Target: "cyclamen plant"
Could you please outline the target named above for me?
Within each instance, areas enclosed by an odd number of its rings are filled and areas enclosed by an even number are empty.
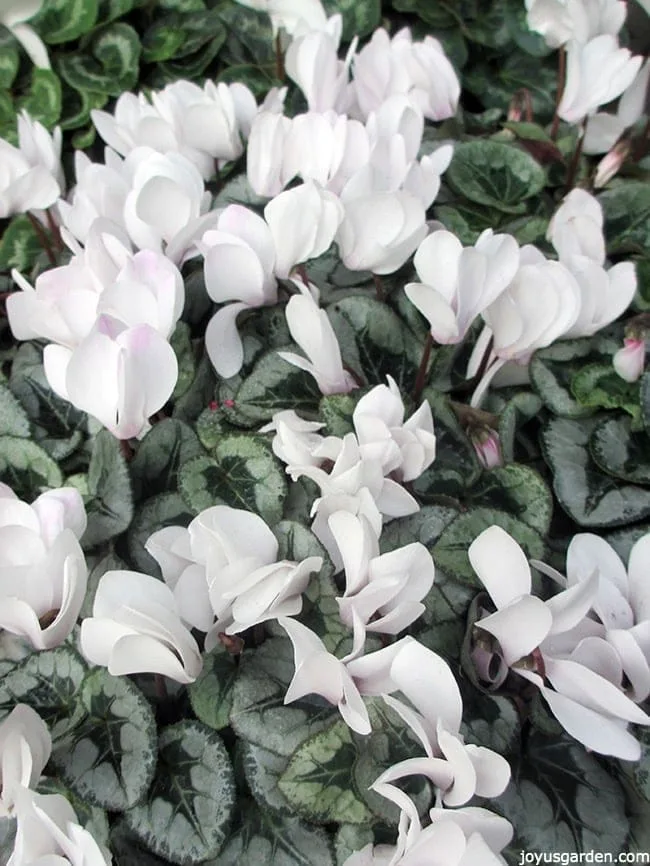
[[[271,866],[484,866],[521,862],[524,851],[568,857],[647,851],[650,790],[650,374],[644,372],[650,298],[650,197],[646,106],[650,64],[629,40],[649,5],[598,0],[395,0],[391,3],[300,0],[83,4],[0,1],[1,82],[10,94],[0,100],[1,333],[0,406],[0,864]]]

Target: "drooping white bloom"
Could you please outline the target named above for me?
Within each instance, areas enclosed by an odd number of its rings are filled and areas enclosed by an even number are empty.
[[[533,247],[525,247],[521,249],[520,267],[511,283],[483,312],[483,317],[493,333],[493,354],[502,361],[511,360],[526,363],[534,350],[548,346],[568,331],[576,320],[580,312],[581,294],[579,284],[571,272],[560,262],[549,261]]]
[[[0,724],[0,818],[12,817],[17,794],[20,788],[31,788],[37,784],[51,754],[52,742],[49,730],[39,715],[30,707],[24,704],[17,704],[11,712]]]
[[[272,421],[260,429],[261,433],[270,432],[275,433],[272,443],[272,448],[275,455],[286,464],[297,466],[320,466],[324,460],[334,460],[338,457],[343,441],[337,437],[324,437],[317,432],[325,426],[323,423],[306,421],[298,416],[294,410],[284,410],[274,414]]]
[[[87,569],[79,541],[86,528],[86,514],[80,494],[72,487],[44,492],[30,505],[18,499],[9,487],[3,484],[0,488],[0,627],[29,641],[36,650],[51,649],[64,641],[73,629],[85,597],[87,582]]]
[[[182,683],[192,683],[200,673],[202,665],[201,654],[194,638],[181,621],[174,595],[169,587],[152,577],[132,571],[116,570],[106,572],[100,579],[94,600],[92,617],[84,619],[81,626],[80,643],[83,654],[92,663],[106,667],[111,675],[118,676],[141,672],[161,674]]]
[[[567,51],[566,83],[558,109],[558,115],[564,120],[571,123],[578,123],[596,112],[600,106],[605,105],[617,98],[631,85],[640,69],[643,60],[642,56],[633,56],[628,49],[620,48],[616,36],[600,35],[583,44],[576,41],[569,42]]]
[[[630,305],[636,292],[637,282],[635,266],[634,262],[622,262],[607,270],[586,256],[574,256],[562,261],[575,278],[580,289],[580,309],[576,322],[564,333],[563,338],[575,338],[591,336],[617,319]]]
[[[583,151],[587,154],[600,154],[609,151],[615,144],[626,129],[634,125],[645,113],[646,98],[650,76],[650,61],[646,60],[630,86],[626,89],[619,101],[616,114],[598,112],[590,117],[583,144]]]
[[[301,293],[292,297],[286,307],[286,319],[292,338],[307,355],[307,359],[292,352],[278,352],[285,361],[308,372],[315,378],[321,393],[326,395],[349,392],[357,387],[354,377],[344,369],[337,338],[325,310],[320,309],[313,295],[319,292],[314,286],[307,287],[299,281],[292,280]]]
[[[392,377],[387,376],[388,385],[377,385],[357,403],[353,415],[353,422],[363,458],[380,460],[385,474],[391,474],[397,481],[408,482],[418,477],[435,461],[436,443],[430,406],[425,400],[416,412],[405,422],[404,417],[405,410],[399,389]]]
[[[101,218],[93,222],[83,250],[73,241],[74,254],[69,264],[46,270],[39,274],[33,287],[18,271],[12,271],[12,277],[22,291],[11,293],[6,302],[8,319],[14,336],[17,340],[43,339],[73,348],[90,333],[96,321],[99,299],[103,291],[114,282],[133,256],[128,236],[117,226]]]
[[[308,694],[319,694],[332,704],[338,706],[341,715],[350,728],[360,734],[370,734],[371,726],[367,710],[362,695],[378,695],[391,688],[388,672],[393,659],[412,638],[407,637],[381,650],[362,657],[363,632],[355,627],[355,638],[352,652],[341,660],[329,652],[316,634],[294,619],[282,618],[278,622],[290,637],[294,650],[295,673],[285,696],[284,703],[288,704]]]
[[[516,542],[498,526],[492,526],[479,535],[469,548],[470,562],[489,594],[497,610],[475,624],[495,637],[504,662],[514,672],[534,683],[556,718],[569,734],[594,751],[628,760],[638,760],[641,746],[626,729],[627,723],[650,724],[650,718],[628,698],[618,684],[611,682],[611,667],[607,660],[604,671],[601,664],[603,658],[611,660],[612,654],[604,638],[604,627],[586,617],[599,593],[599,575],[594,571],[545,602],[531,595],[531,572],[524,553]],[[536,650],[540,655],[543,675],[519,663]],[[542,564],[535,563],[536,567],[553,572]],[[545,686],[545,677],[552,687]]]
[[[623,347],[616,352],[613,358],[613,365],[616,372],[621,378],[630,383],[635,382],[640,378],[644,371],[646,351],[645,344],[645,339],[635,338],[625,338]]]
[[[301,593],[306,589],[311,574],[320,570],[323,561],[318,557],[309,557],[301,562],[277,561],[278,543],[270,529],[259,516],[246,511],[223,506],[215,506],[200,513],[187,528],[167,527],[153,534],[146,543],[146,548],[159,564],[166,582],[172,588],[182,619],[192,626],[208,633],[205,644],[207,651],[217,643],[219,633],[235,634],[261,622],[299,613],[302,607]]]
[[[602,207],[596,198],[583,189],[575,188],[565,198],[551,219],[547,232],[547,238],[552,244],[562,261],[567,260],[573,256],[584,256],[602,266],[605,261],[605,241],[603,231],[604,217]]]
[[[631,550],[627,569],[612,547],[603,539],[591,533],[580,533],[573,538],[567,551],[566,571],[568,587],[582,583],[596,573],[598,577],[598,589],[593,605],[593,611],[605,628],[605,638],[615,649],[620,657],[622,670],[630,684],[629,693],[636,702],[644,701],[650,693],[650,584],[647,579],[648,569],[650,565],[650,535],[644,536],[635,543]]]
[[[427,119],[438,121],[451,117],[456,113],[460,92],[460,85],[456,74],[439,41],[428,35],[423,41],[413,41],[409,28],[401,29],[391,40],[384,28],[378,28],[372,38],[356,56],[353,66],[353,91],[361,113],[364,118],[379,108],[386,98],[394,94],[405,94]]]
[[[230,302],[216,313],[208,325],[205,337],[208,355],[218,373],[227,378],[238,373],[243,362],[243,346],[235,322],[241,312],[277,302],[277,282],[275,277],[276,255],[272,233],[266,222],[255,213],[240,205],[231,205],[221,212],[214,228],[204,234],[199,246],[204,257],[205,286],[212,300],[218,303]]]
[[[5,218],[14,214],[47,208],[54,204],[62,191],[64,180],[61,165],[61,152],[62,134],[58,126],[51,135],[38,121],[33,121],[24,110],[18,116],[18,133],[19,147],[15,147],[3,139],[0,139],[0,163],[2,170],[0,177],[0,218]]]
[[[462,342],[475,318],[494,302],[513,280],[519,267],[519,246],[511,235],[495,234],[487,228],[473,246],[464,248],[458,239],[450,232],[442,230],[435,232],[424,239],[416,252],[414,263],[421,283],[408,283],[405,289],[408,298],[429,321],[432,335],[437,342],[443,344]]]
[[[336,542],[345,570],[346,588],[343,597],[337,599],[341,620],[351,628],[357,618],[367,631],[395,635],[411,625],[425,610],[422,599],[430,590],[434,582],[435,568],[430,554],[422,544],[417,542],[380,555],[377,536],[366,518],[339,511],[329,517],[328,524]]]
[[[89,335],[74,349],[52,344],[46,347],[44,353],[45,373],[51,388],[60,396],[81,410],[93,415],[118,438],[125,439],[144,434],[149,428],[148,418],[162,408],[172,394],[178,375],[178,365],[175,353],[164,337],[148,324],[129,327],[118,320],[102,314]]]
[[[46,46],[33,28],[25,23],[38,14],[43,4],[43,0],[3,0],[0,4],[0,24],[8,29],[21,45],[35,66],[49,70],[51,67]]]
[[[310,111],[323,112],[332,109],[341,112],[345,110],[350,66],[356,45],[356,38],[351,44],[345,60],[338,60],[338,39],[324,30],[313,30],[295,37],[287,50],[285,61],[287,76],[293,80],[304,94]]]
[[[369,270],[378,275],[389,274],[397,270],[404,264],[427,234],[425,210],[421,200],[409,192],[402,190],[397,192],[373,194],[350,198],[344,197],[344,216],[336,238],[343,262],[351,270]]]
[[[275,272],[276,276],[283,279],[288,277],[291,271],[296,265],[323,254],[331,246],[343,217],[343,208],[337,196],[319,187],[311,181],[281,193],[265,206],[264,216],[272,234],[276,253]]]
[[[400,716],[423,746],[427,757],[407,759],[393,766],[380,775],[372,786],[376,791],[396,801],[405,799],[401,791],[395,788],[394,781],[413,775],[425,775],[439,791],[443,803],[449,806],[462,806],[474,796],[495,797],[504,791],[510,780],[510,766],[504,758],[487,748],[464,743],[460,730],[462,715],[462,700],[457,683],[449,667],[441,657],[413,639],[403,645],[392,661],[389,674],[393,687],[390,691],[397,689],[408,699],[410,705],[384,694],[384,700]]]
[[[583,44],[597,36],[604,34],[617,35],[624,23],[627,11],[626,3],[619,0],[525,0],[527,12],[527,21],[529,28],[543,36],[548,46],[552,48],[558,48],[573,38]]]
[[[13,852],[6,866],[27,866],[31,864],[46,864],[50,866],[110,866],[112,859],[110,852],[100,847],[90,833],[79,825],[77,815],[68,801],[61,794],[43,795],[22,788],[17,791],[16,813],[17,829]]]

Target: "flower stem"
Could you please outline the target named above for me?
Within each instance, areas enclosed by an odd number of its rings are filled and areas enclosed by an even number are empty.
[[[278,32],[275,39],[275,49],[276,71],[276,77],[280,82],[284,82],[285,76],[284,55],[282,49],[280,33]]]
[[[47,223],[54,243],[55,249],[59,252],[63,252],[64,246],[59,225],[56,223],[50,208],[46,212]]]
[[[563,96],[566,78],[566,50],[563,46],[559,48],[557,85],[556,106],[550,136],[553,141],[556,141],[558,133],[560,120],[558,109]]]
[[[587,122],[586,121],[580,133],[567,175],[567,180],[565,190],[565,195],[574,188],[584,142],[586,131]]]
[[[135,453],[128,440],[122,439],[120,442],[120,450],[126,462],[129,462],[133,457]]]
[[[53,267],[57,265],[57,259],[47,234],[39,221],[31,212],[27,212],[27,215],[33,227],[42,248],[45,252],[50,263]]]
[[[377,274],[373,274],[373,279],[375,287],[377,300],[381,302],[385,302],[385,292],[382,280]]]
[[[167,700],[168,694],[165,679],[163,675],[159,674],[155,674],[154,677],[155,688],[157,697],[161,700]]]
[[[430,357],[433,344],[433,336],[429,330],[426,337],[421,359],[413,391],[413,400],[417,403],[421,396],[425,384]]]

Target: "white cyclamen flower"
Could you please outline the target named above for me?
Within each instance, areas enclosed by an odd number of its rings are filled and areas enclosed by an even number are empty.
[[[525,0],[528,27],[543,36],[548,46],[552,48],[558,48],[573,39],[583,44],[597,36],[605,34],[616,36],[622,27],[626,17],[627,9],[626,3],[619,0]]]
[[[234,634],[260,622],[299,613],[302,607],[301,593],[306,589],[311,573],[320,570],[323,561],[318,557],[310,557],[301,562],[277,561],[278,543],[270,529],[259,516],[246,511],[225,506],[214,506],[198,515],[187,528],[167,527],[153,534],[146,543],[146,548],[159,564],[166,582],[172,588],[182,618],[192,626],[206,632],[206,650],[217,644],[219,632]]]
[[[17,829],[13,852],[6,866],[27,866],[31,864],[44,864],[60,866],[109,866],[113,862],[110,852],[100,847],[90,833],[79,825],[77,815],[68,801],[61,794],[43,795],[21,788],[17,793],[16,815],[17,819]]]
[[[462,806],[474,796],[495,797],[504,791],[510,780],[510,766],[504,758],[487,748],[464,743],[460,730],[462,715],[462,700],[457,683],[449,667],[441,657],[411,638],[393,658],[388,675],[392,684],[391,692],[397,689],[409,700],[410,706],[385,694],[383,699],[400,716],[423,746],[427,757],[407,759],[395,765],[380,775],[373,785],[373,789],[396,802],[406,798],[393,783],[410,775],[423,775],[431,781],[440,794],[443,803],[449,806]]]
[[[606,253],[603,230],[604,218],[602,207],[596,198],[585,190],[576,188],[567,195],[551,219],[547,232],[547,238],[553,245],[561,261],[566,260],[573,256],[585,256],[600,266],[604,265]]]
[[[293,80],[304,94],[310,111],[323,112],[331,109],[342,112],[345,108],[350,66],[356,45],[356,38],[351,44],[345,60],[338,60],[338,39],[324,31],[315,30],[295,37],[288,49],[285,58],[286,69],[288,77]]]
[[[217,303],[235,302],[222,307],[213,317],[207,327],[205,338],[207,352],[214,367],[221,376],[228,378],[239,372],[243,362],[243,345],[235,322],[241,312],[277,302],[277,283],[274,273],[276,258],[273,236],[266,222],[255,213],[240,205],[231,205],[221,212],[214,228],[204,234],[199,246],[204,258],[205,285],[210,298]]]
[[[622,262],[606,270],[586,256],[574,256],[562,261],[575,278],[580,289],[580,309],[576,322],[564,333],[563,338],[575,338],[591,336],[617,319],[630,305],[636,292],[637,282],[635,266],[634,262]]]
[[[632,84],[643,62],[642,56],[633,56],[628,49],[619,47],[617,37],[609,35],[600,35],[585,44],[573,41],[568,44],[567,55],[566,81],[561,101],[558,107],[558,115],[564,120],[570,123],[578,123],[596,112],[600,106],[605,105],[617,98]]]
[[[598,112],[590,117],[583,143],[583,152],[590,155],[606,153],[614,146],[625,130],[634,125],[645,114],[646,97],[650,75],[650,61],[646,60],[632,83],[625,91],[619,101],[616,113]],[[603,185],[606,181],[595,182],[596,188]]]
[[[364,118],[379,108],[386,98],[395,94],[405,94],[427,119],[438,121],[451,117],[456,113],[460,92],[460,82],[440,43],[429,35],[422,41],[413,41],[409,28],[401,29],[391,40],[384,28],[378,28],[371,39],[357,55],[353,64],[353,89],[361,114]]]
[[[86,528],[86,514],[80,494],[73,487],[44,492],[30,505],[18,499],[8,486],[0,483],[0,627],[27,640],[38,650],[50,649],[62,643],[73,629],[85,597],[87,582],[87,569],[79,541]]]
[[[603,655],[612,657],[603,638],[604,628],[586,616],[593,605],[599,590],[599,575],[592,570],[588,576],[544,602],[531,594],[532,577],[525,554],[516,542],[500,527],[492,526],[479,535],[469,548],[469,560],[498,610],[477,622],[475,626],[490,633],[498,642],[503,659],[512,671],[534,683],[556,718],[569,734],[593,751],[627,760],[637,760],[640,754],[640,743],[626,730],[628,722],[649,725],[650,718],[627,697],[620,686],[613,683],[600,672]],[[543,675],[520,662],[537,650]],[[548,573],[554,571],[536,561],[535,566]],[[547,679],[552,688],[545,685]]]
[[[353,413],[353,423],[363,458],[381,460],[383,471],[401,482],[408,482],[420,476],[435,459],[436,445],[431,408],[425,400],[416,412],[405,422],[404,417],[405,410],[399,389],[392,377],[387,376],[388,385],[378,385],[360,399]]]
[[[32,27],[25,23],[37,15],[43,5],[44,0],[0,0],[0,24],[8,29],[21,45],[35,66],[49,70],[51,67],[46,46]]]
[[[44,350],[44,370],[51,388],[61,397],[96,418],[119,439],[127,439],[143,435],[150,427],[148,419],[163,407],[172,395],[178,376],[178,363],[174,351],[164,337],[148,324],[129,327],[116,319],[102,315],[89,335],[74,349],[50,344]]]
[[[278,278],[286,279],[296,265],[318,257],[328,250],[334,239],[344,214],[342,205],[337,196],[319,187],[310,181],[281,193],[265,206],[264,217],[272,233],[276,254],[275,273]]]
[[[252,188],[257,195],[268,197],[276,196],[283,190],[286,183],[284,171],[284,162],[288,136],[292,128],[292,121],[280,113],[260,111],[253,122],[247,149],[247,177]]]
[[[440,344],[458,343],[463,340],[475,318],[494,302],[512,281],[519,267],[519,246],[511,235],[493,233],[491,229],[486,229],[473,246],[464,248],[459,240],[450,232],[442,230],[435,232],[424,239],[416,252],[414,263],[421,282],[408,284],[405,288],[406,296],[428,320],[433,338]]]
[[[324,437],[317,432],[324,427],[324,423],[306,421],[298,416],[294,410],[284,410],[274,414],[272,421],[260,429],[261,433],[272,432],[276,433],[271,444],[275,455],[286,464],[297,466],[319,466],[326,460],[335,460],[340,452],[342,440],[337,437]]]
[[[181,622],[174,596],[168,586],[152,577],[137,572],[116,570],[106,572],[99,581],[93,606],[93,616],[82,620],[80,642],[82,652],[91,663],[106,667],[111,675],[118,676],[136,673],[157,673],[186,684],[194,681],[201,671],[202,663],[200,651],[191,633]]]
[[[417,542],[380,555],[377,536],[366,518],[339,511],[329,517],[328,524],[338,547],[345,571],[346,587],[344,596],[337,600],[342,621],[349,627],[354,627],[355,618],[364,625],[365,631],[396,635],[410,625],[426,610],[422,600],[432,587],[435,574],[433,559],[423,544]]]
[[[318,294],[314,286],[308,288],[298,281],[292,280],[301,293],[292,297],[286,307],[286,319],[292,337],[305,353],[308,359],[291,352],[279,352],[280,357],[289,363],[308,372],[315,378],[321,393],[326,395],[349,392],[357,387],[354,377],[344,369],[338,340],[325,310],[320,309],[312,293]]]
[[[395,192],[376,193],[359,197],[344,197],[344,217],[336,238],[343,262],[351,270],[368,270],[379,275],[389,274],[399,269],[409,258],[427,234],[425,209],[422,201],[411,193],[402,190]]]
[[[37,784],[51,754],[52,742],[48,728],[39,715],[30,707],[24,704],[18,704],[0,723],[0,819],[13,816],[16,796],[20,788],[31,788]]]
[[[63,189],[63,175],[61,165],[61,131],[58,126],[51,135],[38,121],[33,121],[24,110],[18,117],[18,129],[19,147],[15,147],[3,139],[0,140],[0,218],[5,218],[15,214],[44,209],[55,204]]]

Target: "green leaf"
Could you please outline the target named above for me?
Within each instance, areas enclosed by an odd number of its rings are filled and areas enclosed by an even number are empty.
[[[8,436],[20,438],[29,438],[31,434],[29,419],[25,412],[11,392],[5,385],[0,384],[0,436]]]
[[[605,231],[608,253],[650,252],[650,191],[646,182],[640,181],[622,181],[612,188],[605,191],[599,197],[605,216]]]
[[[153,777],[157,756],[157,740],[155,720],[151,707],[140,691],[125,677],[113,677],[105,669],[95,669],[84,679],[78,700],[86,714],[82,721],[59,743],[53,755],[53,760],[63,778],[85,801],[112,811],[122,811],[136,805],[145,795]]]
[[[277,785],[279,779],[288,763],[288,757],[279,755],[269,750],[242,740],[238,740],[237,747],[246,781],[254,798],[262,808],[286,815],[291,816],[292,810]]]
[[[253,426],[270,420],[276,412],[291,408],[300,413],[312,414],[316,412],[322,395],[313,377],[306,372],[295,367],[284,360],[273,350],[262,356],[256,363],[251,372],[243,381],[236,392],[235,401],[239,419]]]
[[[141,47],[139,37],[133,28],[122,22],[115,22],[102,29],[94,39],[91,46],[91,55],[69,54],[59,58],[59,67],[61,75],[70,86],[80,91],[89,91],[117,96],[137,85]]]
[[[620,785],[583,746],[567,739],[547,738],[533,732],[528,741],[528,748],[523,760],[513,768],[512,780],[504,794],[490,802],[490,806],[513,823],[517,837],[510,847],[514,862],[521,862],[521,852],[528,851],[560,852],[564,855],[595,851],[617,855],[624,845],[629,827],[625,812],[625,800]]]
[[[179,420],[167,418],[154,425],[140,442],[136,454],[130,464],[130,470],[133,481],[133,492],[137,499],[145,496],[149,498],[159,493],[176,491],[179,470],[186,463],[195,458],[204,454],[204,450],[191,427]]]
[[[45,40],[50,46],[75,40],[92,30],[97,19],[98,13],[98,0],[49,0],[42,7],[40,12],[33,22]]]
[[[358,374],[364,375],[369,385],[385,384],[387,374],[391,375],[401,389],[407,391],[413,387],[422,347],[417,345],[411,333],[397,316],[387,305],[372,298],[358,295],[351,295],[327,307],[327,312],[340,344],[344,364]]]
[[[26,110],[33,120],[39,121],[48,128],[52,128],[60,118],[62,103],[62,95],[61,82],[58,76],[50,70],[35,67],[32,71],[30,87],[26,95],[18,100],[17,106],[19,110]]]
[[[357,825],[347,824],[342,824],[338,829],[335,840],[336,862],[337,866],[344,866],[348,858],[354,853],[361,850],[369,844],[374,844],[374,835],[370,828],[361,827]]]
[[[467,552],[470,545],[481,532],[493,525],[498,525],[511,535],[523,548],[528,558],[544,559],[544,541],[536,531],[522,521],[504,512],[486,508],[473,508],[465,513],[461,514],[445,529],[433,548],[432,553],[436,566],[444,571],[449,576],[461,583],[481,589],[482,585],[471,566]]]
[[[306,823],[295,817],[282,816],[255,808],[249,808],[245,811],[241,825],[229,839],[218,857],[205,866],[335,866],[331,841],[323,831]]]
[[[45,451],[29,439],[6,436],[0,436],[0,479],[10,486],[19,498],[30,500],[46,489],[60,487],[63,483],[63,477],[59,467]]]
[[[553,508],[553,500],[551,492],[540,475],[528,466],[513,463],[506,466],[498,467],[484,473],[480,481],[470,492],[472,504],[492,508],[496,508],[513,515],[537,531],[543,537],[549,532]]]
[[[528,54],[537,57],[547,56],[551,51],[540,34],[531,31],[527,23],[527,13],[525,5],[516,0],[505,0],[505,19],[511,35],[518,47]]]
[[[647,728],[639,728],[636,730],[635,734],[640,742],[642,747],[640,760],[632,765],[632,777],[637,790],[646,801],[650,801],[650,737]]]
[[[351,785],[351,771],[357,759],[357,751],[351,730],[345,722],[339,720],[326,730],[311,737],[296,751],[279,781],[278,786],[288,801],[300,815],[318,823],[343,822],[354,824],[366,824],[372,822],[373,814]]]
[[[11,87],[17,74],[19,66],[19,54],[16,42],[10,31],[5,31],[0,34],[0,89],[8,91]]]
[[[601,469],[614,477],[637,484],[650,484],[650,441],[646,432],[636,432],[631,429],[632,425],[631,419],[626,417],[609,417],[600,422],[594,429],[589,442],[589,447],[592,458]]]
[[[517,431],[528,421],[538,415],[542,406],[542,400],[535,394],[523,391],[516,394],[508,401],[499,414],[499,434],[502,457],[506,463],[512,462],[516,459],[515,452]]]
[[[189,685],[188,691],[193,711],[199,720],[215,730],[221,730],[229,725],[229,718],[233,700],[233,690],[238,672],[238,666],[234,657],[219,643],[216,648],[205,656],[202,671],[197,680]]]
[[[160,736],[160,750],[157,771],[146,802],[136,806],[125,813],[125,820],[131,831],[154,853],[182,866],[199,862],[217,855],[224,841],[235,803],[235,787],[233,770],[226,749],[216,733],[198,722],[184,721],[163,729]]]
[[[546,182],[545,171],[530,155],[516,147],[491,140],[476,140],[458,144],[455,148],[453,159],[445,177],[457,192],[474,202],[510,213],[521,213],[525,211],[524,200],[540,193]]]
[[[460,241],[465,245],[473,245],[484,230],[488,228],[494,228],[503,218],[503,214],[492,208],[487,208],[483,205],[478,205],[470,201],[460,201],[450,205],[446,204],[434,205],[436,218],[440,220],[447,229],[457,235]]]
[[[189,325],[179,320],[170,339],[170,343],[175,352],[177,358],[179,371],[176,385],[172,396],[175,400],[186,393],[191,386],[196,374],[196,361],[191,340],[191,331]]]
[[[571,384],[576,373],[589,364],[607,362],[611,363],[611,356],[620,346],[618,342],[606,336],[596,335],[596,337],[576,340],[561,341],[547,348],[535,352],[529,367],[531,382],[535,390],[548,408],[557,415],[570,418],[582,418],[593,414],[593,409],[580,403],[575,399],[571,389]]]
[[[138,0],[99,0],[98,22],[104,24],[120,18],[129,13],[138,2]]]
[[[382,530],[380,541],[380,553],[386,553],[397,548],[402,547],[414,542],[420,542],[431,550],[447,526],[449,526],[458,515],[460,509],[451,505],[424,506],[415,514],[390,521]]]
[[[514,50],[509,52],[506,58],[498,64],[492,65],[482,62],[467,65],[463,73],[463,82],[464,88],[477,96],[486,109],[497,108],[507,111],[514,94],[524,88],[530,92],[534,115],[539,119],[550,119],[554,113],[557,71],[553,62],[543,62],[527,53]]]
[[[35,709],[48,725],[54,741],[65,735],[73,723],[77,707],[79,689],[87,671],[87,667],[80,655],[69,646],[63,645],[53,650],[34,653],[12,670],[4,675],[0,683],[0,706],[9,713],[17,703],[24,703]]]
[[[128,541],[129,553],[136,569],[152,575],[160,575],[160,570],[158,564],[145,549],[144,545],[153,533],[168,526],[188,526],[193,516],[178,493],[158,494],[145,501],[138,507],[128,531]]]
[[[590,456],[588,445],[595,426],[598,422],[594,419],[579,421],[558,418],[550,420],[542,431],[542,444],[545,459],[553,474],[554,491],[562,507],[581,527],[615,527],[646,518],[650,515],[650,492],[642,488],[617,482],[609,476],[602,474]]]
[[[586,367],[575,374],[571,381],[572,392],[579,403],[590,408],[622,409],[635,418],[639,418],[640,414],[639,397],[639,383],[630,383],[625,381],[616,373],[611,365],[600,365],[594,364]]]
[[[219,17],[219,11],[215,10],[201,10],[194,12],[173,12],[156,18],[155,22],[145,33],[142,40],[143,52],[143,60],[148,63],[152,63],[187,57],[196,53],[210,41],[223,45],[227,37],[226,31]]]
[[[354,432],[352,417],[356,402],[355,397],[348,394],[322,396],[319,406],[319,415],[326,425],[324,432],[328,435],[342,438],[348,433]]]
[[[87,528],[82,539],[84,548],[91,548],[120,534],[128,528],[133,516],[133,502],[129,470],[121,450],[119,441],[107,430],[101,430],[95,438],[88,471],[88,487],[91,498],[86,505],[88,520]]]
[[[27,216],[22,213],[11,218],[3,233],[0,242],[0,270],[9,270],[14,268],[27,274],[32,268],[42,250],[38,237],[31,222]]]
[[[324,5],[327,15],[339,13],[343,16],[343,27],[342,40],[350,43],[356,34],[360,39],[372,33],[381,24],[381,0],[325,0]]]
[[[287,491],[286,477],[267,443],[260,437],[234,434],[221,439],[213,453],[215,457],[199,457],[187,462],[180,470],[178,482],[181,495],[193,512],[197,513],[216,504],[224,504],[257,512],[270,526],[282,519],[282,510]]]

